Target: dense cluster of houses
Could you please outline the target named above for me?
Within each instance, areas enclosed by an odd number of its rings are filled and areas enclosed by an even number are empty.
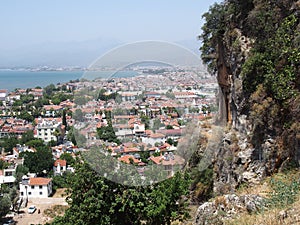
[[[66,161],[59,158],[65,152],[73,154],[80,150],[73,142],[66,140],[67,131],[62,119],[62,110],[71,111],[73,116],[66,115],[67,126],[76,128],[88,143],[99,143],[106,146],[107,151],[120,162],[136,165],[138,167],[145,167],[148,163],[162,165],[169,175],[173,176],[173,166],[185,164],[185,159],[178,155],[177,143],[183,140],[187,123],[191,121],[197,123],[213,115],[208,108],[215,103],[213,81],[205,80],[200,88],[201,79],[197,78],[192,74],[177,74],[171,73],[157,76],[141,76],[130,78],[115,78],[111,81],[99,81],[95,82],[87,81],[66,84],[67,88],[74,90],[75,99],[63,101],[58,104],[43,105],[42,114],[31,123],[18,117],[15,113],[10,111],[8,106],[20,99],[22,95],[32,94],[35,100],[43,98],[43,90],[38,88],[26,90],[21,89],[11,92],[0,90],[0,99],[2,103],[0,107],[0,138],[13,135],[20,137],[23,133],[32,130],[35,137],[42,140],[46,143],[58,141],[58,136],[63,137],[61,144],[51,148],[55,162],[53,166],[54,175],[61,175],[66,171],[74,172],[73,168],[67,165]],[[33,173],[28,176],[24,176],[20,184],[20,195],[22,199],[33,197],[49,197],[52,193],[52,179],[36,177]],[[4,161],[12,162],[11,167],[0,171],[0,184],[10,184],[15,182],[14,174],[17,165],[24,162],[18,158],[20,153],[25,151],[36,152],[33,147],[22,145],[16,145],[11,155],[1,156]],[[105,89],[105,93],[108,97],[111,93],[118,93],[119,100],[115,99],[102,100],[93,98],[89,95],[78,95],[88,100],[83,104],[76,104],[76,93],[81,93],[87,86],[94,90]],[[98,141],[97,128],[112,126],[116,136],[121,142],[121,144]],[[147,160],[142,159],[144,152],[149,153]],[[107,118],[105,112],[111,112],[111,118]],[[164,87],[156,89],[157,85],[161,85]],[[80,117],[75,118],[80,110]]]

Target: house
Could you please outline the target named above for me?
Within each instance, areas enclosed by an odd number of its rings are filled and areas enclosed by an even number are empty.
[[[148,145],[149,143],[149,145],[154,146],[156,144],[164,143],[166,140],[166,136],[164,134],[160,133],[153,133],[149,135],[150,136],[144,137],[142,135],[142,142]]]
[[[178,140],[182,135],[183,137],[184,132],[183,129],[161,129],[156,131],[158,132],[156,133],[160,133],[165,135],[167,137],[165,138],[170,138],[174,140]]]
[[[146,92],[145,94],[147,98],[154,98],[158,99],[161,98],[161,94],[157,92]]]
[[[34,96],[34,100],[37,100],[43,97],[43,89],[41,88],[37,88],[33,89],[30,89],[32,90],[28,93],[31,94]]]
[[[45,115],[43,116],[50,117],[55,117],[59,112],[63,110],[63,107],[59,105],[44,105],[43,108],[45,111]]]
[[[55,161],[54,164],[53,168],[54,174],[55,175],[62,175],[66,170],[67,172],[67,164],[66,160],[59,159]]]
[[[121,92],[121,97],[123,102],[128,101],[132,101],[136,100],[137,96],[137,95],[136,93],[128,92],[123,92],[122,94]]]
[[[12,185],[15,181],[16,179],[14,175],[15,175],[15,168],[7,168],[9,169],[0,170],[0,188],[2,184]]]
[[[29,178],[27,176],[23,176],[22,180],[20,183],[20,198],[22,198],[27,200],[30,198],[45,198],[49,197],[52,193],[52,179],[48,178],[37,177]]]
[[[118,124],[114,125],[115,130],[116,129],[115,133],[117,137],[132,136],[133,136],[133,130],[132,130],[130,125],[126,124]]]
[[[8,90],[0,90],[0,101],[2,101],[4,103],[5,102],[8,95]]]
[[[135,123],[134,125],[133,132],[136,136],[140,136],[145,134],[145,124],[139,123]]]
[[[150,160],[157,165],[162,165],[164,170],[167,171],[167,172],[169,176],[173,176],[176,171],[180,170],[183,166],[185,162],[185,159],[180,156],[176,155],[175,155],[171,152],[166,152],[163,156],[159,156],[155,157],[154,156],[150,157]]]
[[[55,133],[56,130],[60,130],[61,126],[62,123],[61,118],[48,118],[50,119],[42,118],[44,119],[38,118],[40,119],[36,119],[37,126],[36,127],[36,133],[35,137],[41,139],[45,142],[48,142],[52,140],[57,141],[57,136]]]

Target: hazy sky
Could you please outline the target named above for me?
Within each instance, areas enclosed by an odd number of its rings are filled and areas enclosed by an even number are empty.
[[[99,37],[112,38],[127,42],[142,40],[153,40],[176,41],[195,38],[200,31],[201,23],[201,15],[216,1],[212,0],[103,0],[50,0],[39,1],[37,0],[1,0],[0,5],[0,27],[1,33],[0,40],[0,46],[4,48],[17,47],[32,44],[53,41],[80,41],[99,38]]]
[[[84,0],[13,0],[0,0],[0,67],[8,65],[55,64],[85,64],[97,55],[116,45],[137,41],[154,40],[176,42],[184,41],[185,46],[193,45],[194,50],[198,51],[197,35],[201,32],[202,20],[201,15],[208,10],[210,5],[221,0]]]

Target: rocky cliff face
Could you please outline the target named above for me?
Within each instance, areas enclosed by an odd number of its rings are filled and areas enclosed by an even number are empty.
[[[256,39],[245,31],[245,26],[241,22],[239,25],[233,22],[234,19],[230,19],[226,24],[227,28],[216,43],[216,72],[220,89],[219,102],[220,121],[227,125],[228,128],[224,135],[222,142],[222,147],[216,150],[213,162],[215,175],[214,184],[214,190],[216,194],[221,194],[232,192],[243,183],[254,184],[260,182],[264,177],[287,167],[292,161],[297,163],[300,159],[300,144],[298,131],[289,136],[293,141],[288,154],[284,145],[286,137],[282,137],[283,133],[280,127],[270,123],[274,118],[267,118],[268,121],[259,124],[254,117],[252,111],[254,111],[253,102],[257,100],[256,105],[270,104],[265,107],[270,108],[276,105],[271,97],[265,96],[258,91],[253,94],[249,93],[244,89],[245,83],[242,73],[242,69],[243,65],[248,58],[255,43]],[[248,1],[248,16],[259,7],[259,3]],[[292,13],[296,12],[292,10],[296,7],[299,2],[288,1],[291,3],[286,10]],[[235,1],[226,1],[227,7]],[[279,112],[277,116],[274,112],[274,117],[281,117]],[[280,111],[277,106],[276,110]]]
[[[214,174],[213,187],[215,196],[224,196],[225,205],[231,205],[230,199],[238,199],[243,197],[231,196],[239,187],[245,183],[249,186],[260,183],[264,178],[277,172],[292,167],[299,167],[300,161],[300,43],[300,1],[290,0],[267,1],[245,0],[241,1],[231,0],[226,0],[222,3],[216,4],[204,16],[206,22],[203,28],[203,34],[199,37],[203,40],[202,53],[202,58],[211,72],[216,74],[219,85],[219,116],[218,121],[226,127],[219,147],[214,150],[212,162]],[[220,205],[215,202],[205,203],[199,207],[196,224],[206,224],[207,220],[202,218],[209,218],[211,214],[216,215]],[[225,208],[225,217],[230,212]]]
[[[256,137],[253,133],[253,128],[247,116],[243,112],[244,102],[248,100],[243,95],[242,79],[240,75],[241,71],[241,67],[248,55],[253,41],[243,35],[239,29],[234,29],[234,34],[230,36],[225,35],[224,42],[219,48],[218,55],[218,69],[217,74],[220,91],[219,110],[221,117],[220,119],[228,126],[223,138],[221,148],[217,149],[213,160],[215,176],[214,183],[214,192],[217,194],[222,194],[234,191],[238,186],[244,182],[251,183],[257,183],[266,175],[271,173],[275,165],[266,166],[266,162],[271,162],[272,149],[275,149],[275,142],[271,139],[267,140],[263,145],[254,147],[251,143],[257,143]],[[235,50],[231,47],[235,40]]]

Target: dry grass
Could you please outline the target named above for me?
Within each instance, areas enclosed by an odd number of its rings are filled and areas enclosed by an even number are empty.
[[[266,181],[261,184],[255,185],[256,186],[244,187],[240,188],[237,192],[238,195],[246,195],[251,194],[258,195],[263,197],[267,197],[268,193],[270,193],[271,189],[269,183],[269,179],[266,180]]]
[[[225,221],[225,225],[300,225],[300,193],[296,202],[284,209],[272,209],[266,210],[260,213],[254,214],[246,214],[248,213],[241,214],[235,219]],[[270,183],[271,178],[267,178],[262,184],[251,187],[242,188],[238,191],[238,195],[251,194],[261,195],[259,196],[267,197],[271,190]],[[300,175],[300,171],[292,171],[287,174],[279,173],[273,176],[274,179],[284,181],[290,181],[293,179],[298,178],[299,180]]]
[[[173,225],[192,225],[194,224],[194,220],[195,220],[198,208],[198,206],[194,205],[190,205],[189,208],[190,219],[187,220],[183,222],[178,221],[174,221],[170,224]]]
[[[289,207],[289,209],[282,210],[278,209],[274,209],[264,212],[257,214],[250,215],[248,214],[241,214],[238,218],[231,220],[225,221],[225,225],[300,225],[300,200],[296,201],[293,205]],[[286,213],[286,217],[281,214],[282,212]]]
[[[54,205],[49,208],[44,210],[43,214],[48,217],[53,218],[57,216],[60,216],[64,214],[67,208],[69,208],[69,206],[63,205]]]
[[[65,191],[68,189],[65,188],[59,188],[59,190],[58,188],[53,196],[53,198],[61,198],[66,197]]]

